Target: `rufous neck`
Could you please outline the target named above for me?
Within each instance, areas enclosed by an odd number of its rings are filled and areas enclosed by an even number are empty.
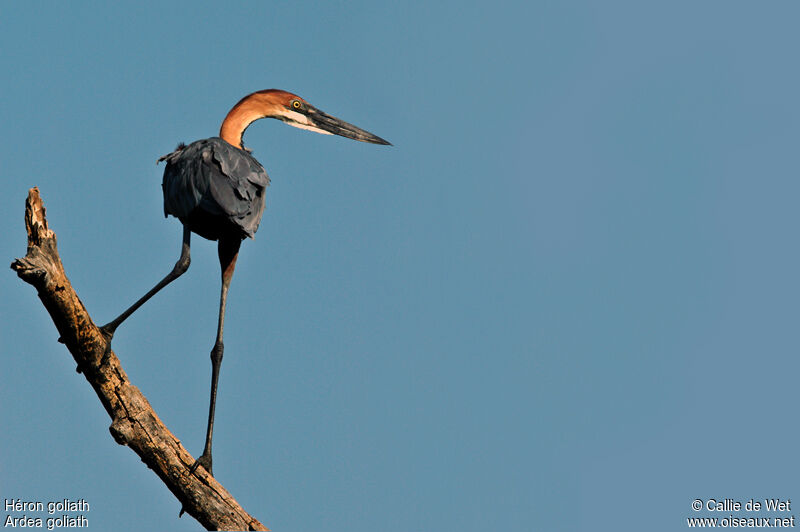
[[[228,143],[243,150],[242,138],[245,131],[251,123],[266,116],[265,111],[262,107],[250,102],[243,100],[233,107],[222,122],[220,130],[220,137]]]

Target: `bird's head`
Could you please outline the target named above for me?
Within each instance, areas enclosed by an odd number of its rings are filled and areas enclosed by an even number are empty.
[[[276,118],[292,126],[324,134],[333,134],[364,142],[386,145],[391,143],[358,127],[323,112],[295,94],[276,89],[270,89],[253,93],[245,97],[234,106],[223,121],[220,131],[220,137],[235,146],[242,148],[242,137],[246,129],[252,122],[261,118]]]

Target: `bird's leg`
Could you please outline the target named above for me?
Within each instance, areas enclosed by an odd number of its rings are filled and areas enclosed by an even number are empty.
[[[100,328],[101,332],[107,337],[109,346],[112,338],[117,327],[135,311],[154,295],[168,284],[184,273],[189,268],[190,262],[190,241],[191,231],[184,225],[181,253],[179,258],[172,270],[154,287],[115,319]]]
[[[222,284],[221,289],[218,324],[216,340],[210,356],[212,365],[212,375],[209,412],[205,446],[202,454],[191,468],[190,473],[194,472],[198,465],[202,465],[213,477],[212,466],[212,441],[216,399],[219,374],[224,349],[223,340],[224,318],[228,288],[234,271],[241,240],[237,236],[232,239],[219,239],[218,251],[221,269]]]

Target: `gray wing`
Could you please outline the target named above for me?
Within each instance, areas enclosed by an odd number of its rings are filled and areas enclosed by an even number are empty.
[[[265,171],[255,158],[245,151],[235,148],[218,137],[197,141],[187,146],[181,145],[172,153],[162,158],[167,161],[163,180],[164,206],[165,214],[176,216],[191,229],[204,237],[216,240],[219,236],[216,232],[225,230],[240,231],[242,238],[246,236],[253,237],[259,225],[265,205],[265,192],[270,180]]]

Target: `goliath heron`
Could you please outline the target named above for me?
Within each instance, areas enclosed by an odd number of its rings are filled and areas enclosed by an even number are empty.
[[[176,216],[184,226],[180,257],[171,271],[152,289],[114,320],[101,328],[109,343],[119,325],[152,296],[187,270],[190,263],[190,237],[193,232],[207,239],[218,241],[218,253],[222,279],[216,340],[211,352],[212,374],[207,432],[203,453],[191,467],[192,473],[200,464],[212,475],[212,439],[218,378],[223,352],[223,329],[227,293],[242,240],[246,237],[253,237],[259,225],[265,205],[265,191],[270,181],[263,167],[242,145],[243,133],[251,123],[262,118],[275,118],[295,127],[325,134],[334,134],[364,142],[386,145],[390,143],[375,135],[323,112],[296,95],[282,90],[271,89],[256,92],[242,98],[230,111],[222,123],[219,136],[196,141],[188,145],[180,144],[175,151],[158,159],[166,162],[162,185],[165,215]]]

